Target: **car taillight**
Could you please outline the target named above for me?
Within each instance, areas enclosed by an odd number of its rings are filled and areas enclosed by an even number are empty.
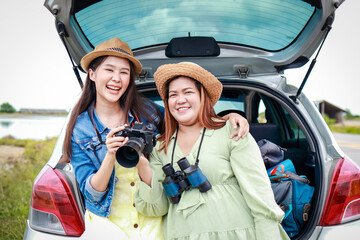
[[[68,183],[59,170],[46,166],[41,172],[35,180],[32,193],[30,215],[30,224],[32,228],[43,231],[72,236],[79,236],[83,233],[85,228],[83,219],[80,212]]]
[[[325,226],[334,225],[351,221],[352,220],[360,218],[360,169],[351,161],[345,158],[339,160],[334,170],[330,185],[329,191],[322,216],[320,222],[320,226]]]

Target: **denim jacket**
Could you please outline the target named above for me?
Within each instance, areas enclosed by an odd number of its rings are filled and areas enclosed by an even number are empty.
[[[96,191],[90,184],[92,176],[98,171],[105,156],[107,151],[106,144],[105,146],[106,136],[110,130],[102,124],[94,108],[93,115],[94,124],[101,136],[101,140],[98,138],[92,121],[89,116],[88,111],[85,111],[79,115],[72,135],[72,155],[71,162],[74,168],[76,178],[85,201],[85,207],[90,211],[100,216],[110,217],[110,209],[114,193],[115,185],[118,180],[115,174],[115,166],[112,173],[106,190],[102,192]],[[148,109],[153,119],[157,122],[159,122],[160,118],[157,114],[156,110],[149,106]],[[156,134],[158,133],[157,128],[146,119],[139,119],[148,126],[152,126]],[[135,120],[133,115],[129,112],[128,120],[131,125]],[[158,107],[163,114],[163,108],[159,106]]]

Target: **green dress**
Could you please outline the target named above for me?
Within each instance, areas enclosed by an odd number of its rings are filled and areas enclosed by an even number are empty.
[[[233,131],[232,125],[228,122],[223,128],[215,130],[206,129],[199,157],[199,167],[212,185],[212,189],[202,194],[196,187],[182,193],[180,201],[177,205],[170,202],[161,183],[165,176],[161,167],[171,162],[171,158],[175,134],[170,142],[167,155],[162,151],[158,152],[159,142],[150,157],[150,165],[153,171],[151,187],[142,182],[139,183],[139,189],[135,194],[135,202],[137,210],[146,216],[164,216],[164,230],[166,239],[285,239],[289,239],[280,223],[285,214],[276,204],[269,179],[257,144],[250,134],[238,141],[228,138]],[[194,164],[201,138],[200,136],[191,151],[186,157],[190,164]],[[180,148],[176,145],[174,155],[174,171],[181,170],[175,162],[184,157]]]

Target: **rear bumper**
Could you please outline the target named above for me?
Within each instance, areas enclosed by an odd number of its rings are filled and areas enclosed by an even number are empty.
[[[29,224],[29,220],[27,220],[26,227],[23,238],[23,240],[64,240],[69,239],[73,240],[80,239],[79,237],[63,236],[55,234],[43,232],[36,230],[31,228]]]
[[[356,220],[356,221],[351,222],[333,226],[323,227],[319,227],[317,228],[321,228],[319,235],[316,239],[321,240],[330,240],[334,239],[338,240],[341,239],[352,240],[359,239],[360,233],[360,220]]]

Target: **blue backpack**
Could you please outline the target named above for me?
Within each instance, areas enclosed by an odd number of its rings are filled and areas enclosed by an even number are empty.
[[[275,200],[277,203],[285,213],[284,219],[281,224],[288,235],[290,237],[297,235],[308,219],[308,214],[310,210],[314,187],[310,186],[307,177],[302,175],[301,176],[297,175],[294,165],[290,159],[283,160],[284,158],[284,149],[277,145],[265,139],[258,140],[258,145],[267,170],[268,175],[271,181],[271,186],[274,192]]]
[[[305,223],[308,219],[308,215],[311,205],[311,201],[315,187],[310,186],[307,177],[302,175],[301,176],[297,175],[293,164],[289,158],[272,167],[267,170],[276,201],[281,208],[286,213],[281,224],[288,235],[290,237],[297,235]]]

